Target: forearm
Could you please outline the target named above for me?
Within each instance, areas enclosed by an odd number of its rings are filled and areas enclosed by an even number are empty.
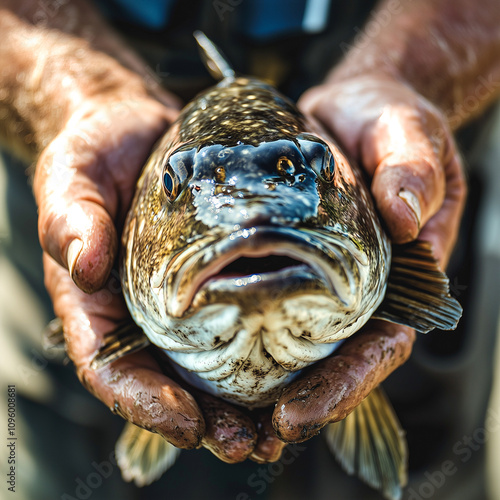
[[[456,129],[479,113],[500,95],[500,11],[498,0],[478,0],[472,4],[467,0],[383,0],[370,18],[363,31],[355,39],[343,62],[330,73],[329,80],[338,82],[369,73],[385,73],[410,85],[443,111],[452,129]]]
[[[53,8],[49,17],[40,7],[40,3],[32,0],[23,0],[16,2],[0,1],[0,30],[2,37],[0,48],[0,140],[26,157],[33,158],[57,135],[73,112],[88,98],[115,94],[116,98],[147,94],[152,82],[147,66],[132,51],[128,49],[106,24],[95,9],[85,1],[73,0],[59,1],[59,9]]]

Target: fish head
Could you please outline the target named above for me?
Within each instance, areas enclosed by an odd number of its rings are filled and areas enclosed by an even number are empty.
[[[242,366],[266,368],[266,376],[251,374],[251,380],[267,380],[267,386],[251,392],[260,402],[269,401],[262,395],[298,370],[330,354],[338,341],[351,335],[366,321],[383,297],[388,250],[369,199],[347,160],[334,143],[306,133],[256,144],[243,143],[198,145],[191,143],[177,145],[153,157],[141,180],[124,236],[125,255],[123,272],[126,299],[133,316],[154,343],[167,350],[170,357],[186,369],[227,388],[227,378],[241,371]],[[249,388],[241,386],[240,397]],[[250,403],[246,393],[241,403]]]
[[[182,318],[209,304],[216,302],[239,303],[247,312],[260,307],[271,296],[289,297],[307,293],[327,294],[337,303],[339,312],[356,309],[361,300],[359,275],[367,265],[367,256],[346,237],[345,231],[335,231],[333,217],[342,197],[331,195],[346,177],[345,171],[335,184],[337,160],[327,143],[315,136],[302,134],[294,140],[283,139],[256,145],[238,144],[234,146],[212,145],[200,148],[184,145],[171,153],[160,175],[168,207],[164,223],[174,227],[178,220],[169,216],[171,212],[183,213],[182,224],[194,228],[189,242],[179,241],[179,253],[166,271],[165,288],[167,314],[173,317]],[[348,164],[340,158],[343,170]]]

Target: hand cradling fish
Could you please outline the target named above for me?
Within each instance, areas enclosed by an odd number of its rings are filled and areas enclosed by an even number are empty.
[[[269,85],[252,78],[238,77],[207,38],[199,31],[196,35],[210,70],[221,81],[192,100],[155,147],[141,174],[124,229],[120,274],[126,303],[138,328],[115,332],[93,362],[96,368],[151,343],[164,351],[177,374],[189,384],[228,401],[251,409],[275,404],[284,388],[306,367],[331,355],[346,338],[354,334],[372,317],[410,326],[421,332],[455,328],[462,312],[458,303],[448,294],[448,280],[438,267],[429,245],[421,241],[399,247],[392,246],[382,227],[360,170],[346,158],[335,142],[311,125],[292,102]],[[407,455],[404,434],[382,390],[376,388],[344,421],[328,425],[325,432],[331,450],[349,474],[354,472],[389,499],[399,499],[406,480]],[[173,463],[178,450],[158,436],[129,423],[117,446],[117,456],[125,477],[147,485]],[[151,452],[146,443],[159,439],[154,457],[139,458]]]

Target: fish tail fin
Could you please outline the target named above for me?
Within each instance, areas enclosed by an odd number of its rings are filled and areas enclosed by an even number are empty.
[[[211,75],[217,80],[222,80],[227,78],[231,79],[235,77],[235,72],[223,56],[221,52],[209,38],[201,31],[197,30],[193,34],[200,48],[204,63]]]
[[[408,453],[406,440],[403,431],[391,405],[382,389],[378,387],[371,392],[353,412],[340,422],[329,424],[326,428],[326,438],[329,448],[344,470],[351,475],[355,474],[371,487],[381,492],[387,500],[400,500],[402,496],[402,489],[407,483],[407,473]]]
[[[96,355],[93,359],[90,365],[92,369],[98,369],[124,356],[142,350],[151,343],[141,329],[133,321],[126,322],[119,326],[114,330],[105,335],[103,344]]]
[[[136,486],[140,487],[150,484],[156,480],[167,470],[174,464],[181,450],[167,442],[164,438],[159,435],[138,427],[131,423],[127,422],[123,431],[116,444],[116,459],[125,481],[134,481]]]
[[[441,271],[428,242],[418,240],[406,245],[393,245],[393,254],[385,298],[373,317],[409,326],[422,333],[426,333],[435,328],[450,330],[455,329],[462,314],[462,309],[457,300],[449,295],[449,281],[446,275]]]

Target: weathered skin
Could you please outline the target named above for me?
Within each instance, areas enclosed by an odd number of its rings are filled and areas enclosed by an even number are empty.
[[[318,138],[294,105],[272,88],[256,80],[228,78],[191,102],[155,149],[140,178],[123,234],[122,282],[127,303],[134,318],[154,344],[165,349],[179,372],[191,383],[228,400],[251,407],[264,406],[276,401],[284,385],[302,368],[333,353],[340,340],[353,334],[369,319],[383,298],[390,259],[390,246],[381,229],[369,195],[359,172],[350,164],[332,141]]]

